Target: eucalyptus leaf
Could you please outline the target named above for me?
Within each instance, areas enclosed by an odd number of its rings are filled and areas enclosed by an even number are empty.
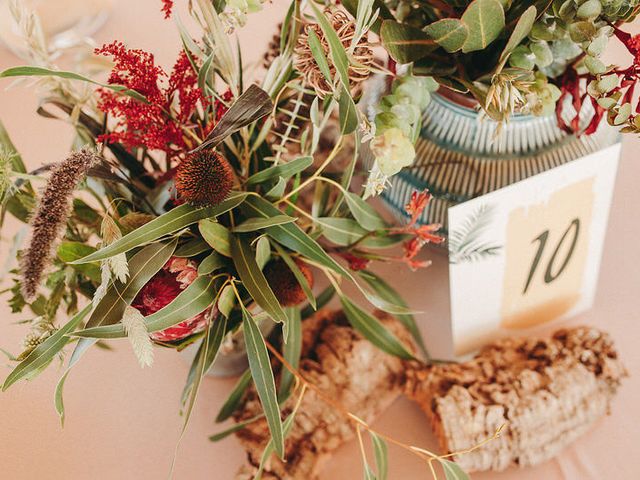
[[[295,222],[298,219],[287,215],[278,215],[270,218],[250,218],[232,229],[232,233],[246,233],[264,229],[271,226]]]
[[[415,359],[410,352],[394,334],[387,329],[379,320],[366,312],[353,303],[346,296],[341,296],[341,301],[343,309],[349,323],[369,341],[383,351],[392,355],[408,360]]]
[[[159,238],[176,232],[203,219],[216,217],[240,205],[246,197],[247,193],[234,193],[226,200],[214,207],[199,208],[186,204],[179,206],[156,218],[96,252],[72,263],[87,263],[106,259],[118,254],[126,252],[138,246],[152,242]]]
[[[455,18],[445,18],[432,23],[426,26],[424,30],[428,36],[449,53],[455,52],[461,49],[466,41],[469,34],[469,30],[466,24],[459,19]]]
[[[231,238],[231,249],[232,257],[241,281],[255,302],[277,322],[284,323],[287,321],[287,317],[261,270],[257,264],[252,250],[248,242],[244,239],[233,236]]]
[[[140,93],[120,85],[104,84],[73,72],[51,70],[43,67],[33,66],[16,66],[0,72],[0,78],[7,77],[28,77],[32,76],[41,77],[46,77],[50,76],[55,77],[73,80],[78,80],[90,83],[130,97],[142,102],[148,103],[147,99]]]
[[[491,43],[500,35],[505,26],[505,16],[503,7],[499,0],[473,0],[466,9],[461,18],[462,22],[468,27],[469,34],[462,48],[462,52],[466,53],[485,49]]]
[[[227,257],[231,257],[230,244],[230,231],[224,226],[212,219],[203,219],[198,222],[198,227],[201,234],[205,241],[217,252]]]
[[[216,295],[213,287],[215,280],[205,276],[199,277],[184,290],[170,303],[156,312],[145,317],[145,324],[149,333],[165,330],[197,315],[205,311],[215,299]],[[74,332],[73,336],[88,338],[122,338],[127,336],[126,331],[121,323],[106,325],[88,328]]]
[[[313,162],[313,157],[309,156],[304,156],[295,159],[289,162],[270,167],[254,174],[248,178],[246,183],[249,185],[261,183],[274,178],[280,177],[287,179],[311,166]]]
[[[264,414],[259,414],[255,416],[243,421],[234,424],[230,427],[216,434],[210,436],[209,439],[210,441],[215,442],[219,441],[236,432],[244,429],[248,425],[264,417]]]
[[[332,77],[326,55],[319,38],[314,29],[308,29],[308,45],[315,61],[320,71],[324,76],[329,85],[333,85],[334,81]]]
[[[445,459],[439,459],[441,465],[445,474],[446,480],[470,480],[469,475],[456,463],[452,461]]]
[[[310,4],[314,12],[317,21],[320,26],[326,40],[329,45],[331,58],[344,88],[348,91],[350,84],[348,69],[349,69],[349,62],[346,50],[343,45],[328,18],[312,1]]]
[[[242,306],[243,320],[243,326],[248,357],[251,373],[257,393],[260,399],[270,432],[273,445],[280,458],[284,458],[284,433],[276,392],[275,381],[265,342],[259,329],[248,311]]]
[[[339,93],[338,101],[339,109],[339,120],[341,132],[345,136],[354,132],[358,126],[358,117],[355,103],[348,89],[341,86]]]
[[[194,238],[182,245],[175,251],[174,256],[182,258],[187,258],[196,256],[211,250],[211,248],[208,243],[203,240],[199,238]]]
[[[73,332],[91,310],[90,304],[75,315],[62,327],[55,332],[41,343],[23,360],[16,366],[6,378],[2,387],[2,391],[4,391],[17,381],[27,378],[32,378],[51,362],[55,357],[71,339],[67,335]]]
[[[377,480],[386,480],[388,473],[388,450],[386,442],[380,437],[371,431],[369,431],[373,446],[374,450],[374,454],[376,462],[377,474]]]
[[[424,57],[431,52],[438,48],[438,44],[425,32],[409,25],[399,23],[394,20],[385,20],[382,24],[380,32],[383,45],[393,59],[399,63],[405,64],[415,61]]]
[[[367,230],[373,230],[385,228],[386,224],[370,204],[369,204],[358,195],[351,192],[345,192],[345,200],[354,218],[358,221],[361,226]]]
[[[532,5],[526,10],[518,20],[500,56],[500,61],[504,61],[529,34],[535,22],[537,15],[537,11],[536,7]]]
[[[285,359],[294,369],[298,370],[302,347],[302,327],[300,310],[294,307],[290,307],[285,310],[288,317],[288,331],[283,348],[283,354]],[[283,368],[281,375],[278,393],[278,398],[279,402],[285,401],[288,397],[295,379],[292,373],[287,368]]]

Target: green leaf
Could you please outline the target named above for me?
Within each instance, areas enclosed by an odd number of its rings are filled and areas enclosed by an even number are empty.
[[[344,312],[350,324],[368,340],[376,346],[387,353],[407,360],[414,359],[413,355],[409,351],[392,332],[391,332],[376,318],[368,314],[353,303],[345,296],[341,296],[341,301]]]
[[[345,192],[345,200],[354,218],[358,221],[361,226],[367,230],[373,230],[385,228],[386,224],[370,204],[369,204],[358,195],[351,192]]]
[[[261,458],[260,464],[257,472],[254,476],[253,480],[261,480],[261,477],[264,467],[272,454],[274,450],[274,440],[272,436],[269,440],[263,451]],[[297,413],[300,403],[297,403],[293,411],[288,415],[283,424],[283,433],[286,437],[293,426],[293,422]]]
[[[327,59],[326,54],[314,29],[307,29],[308,37],[308,45],[315,61],[320,71],[324,76],[329,85],[333,85],[334,81],[332,77]]]
[[[203,240],[199,238],[195,238],[182,245],[175,251],[174,256],[184,258],[192,257],[203,253],[207,251],[211,248],[208,243]]]
[[[223,259],[219,254],[215,252],[211,252],[198,266],[198,275],[207,275],[222,267],[225,263]]]
[[[260,414],[246,420],[236,423],[230,427],[216,434],[210,436],[209,439],[210,441],[215,442],[219,441],[236,432],[244,429],[248,425],[264,417],[264,414]]]
[[[280,458],[284,458],[284,438],[283,427],[277,400],[275,382],[265,342],[259,329],[248,311],[242,306],[244,334],[250,368],[255,387],[261,402],[270,431],[274,447]]]
[[[348,135],[355,131],[358,126],[358,117],[355,103],[348,89],[341,87],[340,89],[338,101],[339,111],[339,120],[342,135]]]
[[[217,306],[219,310],[225,317],[229,318],[231,312],[235,305],[236,300],[235,293],[231,284],[227,284],[222,290],[220,294]]]
[[[145,324],[149,333],[165,330],[187,319],[192,318],[206,310],[216,298],[214,286],[214,280],[204,276],[198,278],[184,290],[170,303],[161,309],[145,318]],[[116,324],[94,327],[74,332],[73,336],[88,338],[125,338],[126,333],[121,323]]]
[[[198,227],[201,234],[207,243],[217,252],[227,257],[231,257],[230,246],[230,233],[227,228],[214,220],[210,219],[203,219],[198,222]]]
[[[96,249],[83,243],[79,242],[64,241],[58,248],[57,253],[58,258],[65,263],[69,264],[74,261],[96,251]],[[73,269],[89,278],[95,282],[99,283],[101,280],[101,271],[98,264],[83,264],[81,265],[70,265]]]
[[[426,26],[424,30],[428,36],[449,53],[455,52],[461,49],[466,41],[469,34],[468,26],[456,18],[445,18],[432,23]]]
[[[184,405],[190,395],[194,392],[194,388],[197,384],[198,366],[202,366],[202,375],[206,374],[214,363],[219,351],[220,346],[226,333],[227,319],[221,316],[214,320],[208,335],[205,336],[206,340],[201,343],[192,363],[182,395],[182,404]],[[204,364],[202,365],[202,359],[204,356]]]
[[[287,337],[284,339],[283,352],[285,359],[293,368],[298,369],[302,347],[302,330],[300,310],[294,307],[290,307],[286,309],[287,316],[289,316]],[[278,394],[278,398],[279,402],[283,402],[288,398],[295,378],[289,369],[283,367]]]
[[[301,318],[305,319],[313,315],[315,311],[320,309],[327,305],[332,299],[335,292],[335,288],[331,285],[329,285],[317,296],[316,301],[316,306],[308,305],[301,310]]]
[[[394,20],[384,20],[380,32],[383,45],[393,59],[399,63],[406,64],[422,58],[431,52],[438,48],[438,44],[426,33],[419,29],[408,25],[399,23]]]
[[[177,245],[177,238],[170,242],[153,244],[144,248],[135,254],[129,262],[129,277],[125,285],[116,282],[111,285],[92,313],[86,325],[87,328],[118,323],[122,319],[125,309],[133,300],[142,288],[166,263],[172,255]]]
[[[408,307],[406,303],[397,291],[396,291],[387,283],[383,279],[372,272],[368,271],[360,271],[360,275],[374,290],[381,298],[401,307]],[[410,314],[396,314],[395,316],[408,330],[416,343],[420,348],[426,359],[430,358],[423,339],[414,317]]]
[[[518,20],[501,54],[500,61],[504,61],[514,50],[528,35],[534,25],[537,15],[537,11],[535,6],[530,6],[522,15]]]
[[[348,74],[349,62],[347,54],[345,49],[337,34],[333,28],[326,15],[312,2],[310,4],[317,20],[329,45],[331,58],[341,81],[342,84],[348,92],[350,83]]]
[[[13,171],[20,173],[27,173],[27,170],[19,153],[16,148],[12,142],[10,137],[6,129],[0,120],[0,145],[4,146],[7,151],[12,154],[12,167]]]
[[[2,387],[2,392],[18,381],[25,378],[32,378],[51,362],[54,358],[71,339],[66,335],[74,331],[91,309],[90,303],[82,310],[72,317],[64,326],[59,329],[40,344],[22,361],[18,364],[6,378]]]
[[[309,156],[303,156],[295,159],[289,162],[267,168],[254,174],[248,178],[246,183],[249,185],[261,183],[274,178],[280,177],[287,179],[294,175],[303,171],[313,164],[313,157]]]
[[[69,373],[67,369],[58,382],[55,389],[54,398],[54,403],[55,409],[58,414],[62,428],[64,425],[65,415],[65,411],[63,397],[63,390],[65,382]]]
[[[469,4],[461,18],[462,22],[468,27],[469,33],[462,50],[465,53],[484,49],[499,36],[505,26],[505,16],[503,7],[499,0],[475,0]]]
[[[444,471],[446,480],[470,480],[469,475],[456,463],[452,461],[444,459],[439,459],[440,462]]]
[[[51,70],[46,68],[34,66],[16,66],[0,72],[0,78],[5,77],[52,76],[67,79],[84,81],[128,96],[145,103],[148,103],[147,99],[141,94],[135,91],[120,85],[103,84],[89,78],[73,72]]]
[[[319,217],[313,221],[322,227],[322,232],[325,238],[338,245],[343,246],[351,245],[359,240],[369,232],[360,226],[355,220],[347,218],[333,217]]]
[[[245,233],[263,229],[275,225],[279,225],[294,222],[298,219],[287,215],[277,215],[270,218],[250,218],[232,229],[232,233]]]
[[[322,247],[314,240],[310,237],[295,223],[280,225],[269,227],[265,230],[270,237],[286,247],[302,255],[327,267],[344,276],[352,277],[347,271],[326,253]],[[242,207],[251,216],[260,216],[267,218],[280,214],[280,210],[275,207],[270,203],[258,197],[250,196]]]
[[[388,473],[388,451],[386,442],[381,438],[377,435],[371,431],[369,431],[373,446],[376,463],[377,473],[377,480],[386,480]]]
[[[315,309],[316,307],[316,300],[314,296],[311,288],[306,278],[298,266],[293,260],[289,254],[281,247],[276,243],[274,243],[274,247],[283,260],[292,272],[294,276],[300,285],[311,306]]]
[[[126,252],[138,246],[152,242],[163,236],[174,233],[202,219],[216,217],[240,205],[246,197],[247,193],[234,193],[226,200],[214,207],[197,208],[187,204],[182,205],[156,218],[139,228],[124,236],[120,239],[92,254],[73,263],[87,263],[105,259],[120,253]]]
[[[238,380],[231,393],[221,408],[215,420],[218,423],[222,422],[231,417],[233,413],[237,410],[239,406],[245,391],[247,390],[252,380],[251,372],[248,368]]]
[[[233,236],[231,238],[231,249],[232,257],[241,281],[255,302],[277,322],[284,323],[287,321],[287,317],[261,270],[257,264],[252,250],[250,244],[244,239]]]

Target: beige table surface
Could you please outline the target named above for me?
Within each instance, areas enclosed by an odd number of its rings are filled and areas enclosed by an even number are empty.
[[[0,394],[0,479],[15,480],[155,479],[166,478],[181,425],[178,409],[180,395],[189,365],[173,352],[158,349],[154,368],[141,370],[126,343],[109,352],[92,349],[69,376],[65,394],[67,417],[65,429],[61,429],[53,405],[53,391],[61,371],[51,368],[34,381],[17,383],[8,392]],[[556,459],[533,469],[472,475],[474,479],[609,479],[628,480],[640,478],[640,414],[638,404],[640,392],[640,244],[639,188],[640,171],[639,140],[626,137],[615,192],[595,309],[573,321],[592,323],[608,330],[614,337],[631,374],[614,403],[612,413]],[[231,479],[245,456],[234,437],[214,445],[206,438],[221,428],[212,422],[234,381],[207,378],[203,383],[189,428],[181,444],[175,472],[175,479]],[[30,168],[62,158],[72,139],[71,129],[61,122],[42,119],[35,114],[37,99],[32,89],[20,88],[5,91],[7,80],[0,82],[0,115]],[[117,0],[113,17],[96,36],[99,43],[121,38],[126,44],[154,52],[160,64],[170,66],[179,49],[177,32],[159,13],[160,0]],[[419,320],[426,336],[433,324],[444,321],[447,311],[446,264],[436,256],[434,267],[413,275],[387,267],[387,274],[415,308],[426,312]],[[375,427],[406,442],[435,449],[435,441],[420,410],[406,400],[399,400],[376,422]],[[246,61],[259,58],[286,5],[278,1],[252,20],[241,36]],[[360,458],[354,441],[340,448],[323,472],[322,480],[362,478]],[[396,480],[430,478],[424,464],[409,453],[390,447],[390,478]],[[3,296],[0,319],[0,346],[16,352],[25,329],[12,323],[21,316],[11,316]],[[0,48],[0,70],[20,63],[17,58]],[[622,49],[610,52],[611,57],[623,60]],[[12,234],[12,226],[2,231],[3,241]],[[6,257],[6,240],[1,251]]]

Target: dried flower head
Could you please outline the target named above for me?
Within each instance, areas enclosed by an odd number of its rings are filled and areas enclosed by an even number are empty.
[[[179,164],[175,177],[175,183],[179,199],[193,205],[200,206],[215,206],[222,202],[228,195],[233,185],[233,173],[232,168],[226,159],[219,153],[211,149],[191,154]]]
[[[59,240],[64,233],[66,222],[70,215],[72,203],[72,193],[81,181],[85,179],[89,169],[101,160],[92,150],[84,149],[73,153],[64,161],[53,168],[38,205],[30,223],[31,227],[31,237],[27,248],[21,260],[21,287],[24,298],[30,300],[35,297],[44,272],[48,266]]]
[[[329,58],[330,50],[328,42],[320,26],[314,22],[306,25],[299,37],[295,52],[296,56],[296,67],[304,76],[308,84],[314,88],[316,92],[321,98],[334,90],[320,69],[314,58],[309,45],[309,31],[313,30],[320,41],[325,56]],[[353,61],[349,64],[348,72],[351,91],[369,76],[373,59],[373,51],[366,38],[362,37],[354,48],[351,56]],[[333,12],[327,12],[330,21],[345,49],[349,49],[356,32],[356,25],[344,12],[337,10]],[[335,78],[336,70],[333,62],[329,62],[329,67],[332,78]]]
[[[265,267],[264,272],[266,278],[280,304],[285,307],[298,305],[306,299],[304,291],[293,273],[287,264],[282,260],[273,260]],[[314,279],[313,275],[309,267],[303,262],[296,259],[295,263],[306,279],[310,287],[313,287]]]

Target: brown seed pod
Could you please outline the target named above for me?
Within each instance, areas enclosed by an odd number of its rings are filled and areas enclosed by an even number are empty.
[[[329,58],[330,50],[328,42],[320,26],[314,22],[306,25],[302,32],[300,33],[295,51],[296,56],[295,61],[296,68],[301,72],[310,86],[314,89],[321,99],[333,90],[332,86],[328,83],[315,60],[309,46],[309,30],[313,30],[320,41],[325,57]],[[372,49],[367,39],[364,35],[354,49],[352,55],[354,62],[348,66],[349,86],[352,90],[369,77],[374,58]],[[330,21],[345,49],[349,49],[355,34],[355,23],[347,14],[339,10],[327,12]],[[329,62],[329,67],[332,78],[335,78],[336,72],[333,62]]]
[[[302,288],[291,270],[283,260],[273,260],[265,267],[264,272],[266,278],[269,284],[281,305],[285,307],[294,306],[299,304],[306,300],[306,296]],[[306,263],[296,259],[294,261],[306,279],[310,287],[313,287],[314,279],[312,272]]]
[[[182,161],[178,167],[175,177],[175,184],[179,199],[196,206],[214,206],[226,199],[233,185],[234,176],[232,168],[228,161],[219,153],[211,149],[190,154],[187,158]]]

